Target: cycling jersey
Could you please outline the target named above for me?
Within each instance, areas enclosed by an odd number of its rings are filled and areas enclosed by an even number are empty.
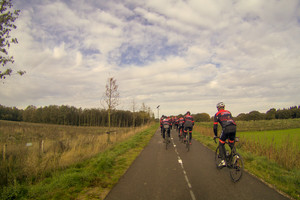
[[[194,120],[192,116],[188,114],[184,117],[184,126],[186,127],[190,127],[194,126]]]
[[[219,122],[222,127],[222,129],[226,128],[228,126],[232,125],[236,126],[236,124],[232,117],[231,113],[227,110],[220,110],[215,114],[214,119],[214,133],[216,137],[217,135],[217,130],[218,124]]]

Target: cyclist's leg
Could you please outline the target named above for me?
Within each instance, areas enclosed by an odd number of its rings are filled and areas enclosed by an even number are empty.
[[[190,127],[190,142],[192,139],[192,133],[193,127]]]
[[[183,127],[181,125],[179,128],[179,132],[182,137],[183,137],[184,133],[183,132]]]
[[[228,133],[228,137],[229,145],[231,149],[231,151],[234,146],[235,142],[236,130],[236,126],[232,125],[233,126],[228,126],[228,128],[226,128]]]
[[[167,131],[168,136],[170,139],[170,127]]]
[[[187,127],[183,126],[183,132],[184,140],[186,140]]]
[[[227,136],[223,130],[222,132],[219,139],[219,147],[220,155],[223,161],[224,160],[225,160],[226,151],[225,148],[225,142],[227,138]]]
[[[165,133],[166,131],[165,130],[167,129],[163,128],[163,139],[165,139]]]

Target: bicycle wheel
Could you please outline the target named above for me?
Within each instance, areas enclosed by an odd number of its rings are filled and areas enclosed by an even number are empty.
[[[217,169],[220,169],[218,166],[222,160],[219,149],[219,145],[216,149],[215,154],[215,162]]]
[[[232,158],[232,165],[230,169],[230,175],[233,181],[234,182],[235,182],[239,181],[242,176],[243,172],[243,170],[244,166],[242,157],[238,153],[234,153],[233,157]]]
[[[166,150],[168,149],[169,142],[169,138],[167,130],[165,133],[165,138]]]
[[[190,149],[190,143],[189,130],[187,130],[186,137],[186,146],[188,152]]]
[[[183,134],[181,128],[179,132],[180,138],[180,142],[183,143]]]

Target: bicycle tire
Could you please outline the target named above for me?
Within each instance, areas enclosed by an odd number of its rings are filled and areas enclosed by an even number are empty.
[[[182,130],[181,128],[179,132],[180,136],[180,142],[183,143],[184,142]]]
[[[166,151],[168,149],[169,141],[168,131],[166,131],[165,133],[165,137]]]
[[[188,152],[190,149],[190,143],[189,130],[187,130],[186,137],[186,146]]]
[[[235,182],[236,182],[240,180],[242,176],[243,172],[244,166],[243,160],[240,154],[238,153],[234,153],[232,157],[232,164],[231,162],[232,166],[230,168],[230,175],[234,183]]]
[[[220,169],[218,166],[222,160],[219,149],[219,146],[217,146],[215,153],[215,162],[217,169]]]

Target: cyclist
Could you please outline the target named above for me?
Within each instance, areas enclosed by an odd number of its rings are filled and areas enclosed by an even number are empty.
[[[189,139],[190,137],[190,143],[191,145],[192,136],[192,132],[194,124],[194,120],[190,113],[190,111],[187,111],[186,115],[184,117],[184,137],[185,139],[186,135],[188,128],[190,132]]]
[[[160,124],[161,132],[161,136],[163,132],[163,127],[162,122],[165,117],[163,114],[160,119]]]
[[[176,115],[175,118],[175,124],[174,122],[176,130],[178,130],[178,127],[179,119]]]
[[[214,118],[214,124],[213,128],[214,132],[214,140],[217,136],[218,122],[222,126],[222,130],[221,134],[219,138],[219,147],[221,158],[222,159],[218,166],[221,168],[225,166],[226,166],[225,157],[226,152],[225,147],[225,142],[228,137],[228,139],[230,148],[232,149],[234,145],[236,133],[236,124],[232,117],[231,113],[227,110],[225,110],[225,105],[223,102],[219,102],[216,106],[218,111],[215,115]]]
[[[169,139],[170,137],[170,130],[172,125],[171,120],[171,118],[169,117],[165,117],[162,121],[163,133],[163,137],[165,140],[165,133],[167,132]]]
[[[183,133],[184,122],[184,118],[182,117],[180,117],[178,121],[178,133],[179,137],[182,131]]]

